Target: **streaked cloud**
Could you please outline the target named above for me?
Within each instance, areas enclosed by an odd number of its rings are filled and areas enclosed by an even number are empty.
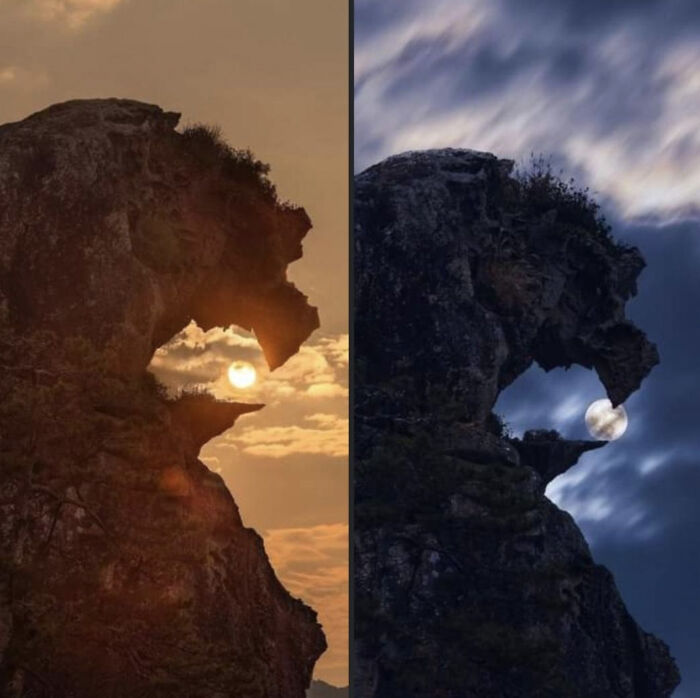
[[[612,537],[629,542],[635,540],[647,540],[663,533],[663,522],[646,500],[646,491],[647,484],[638,472],[628,472],[629,462],[624,454],[609,453],[591,457],[587,453],[575,468],[552,482],[547,489],[546,495],[561,508],[569,512],[586,533],[590,543],[596,545],[601,539]],[[624,488],[618,487],[625,482]]]
[[[526,9],[511,0],[437,0],[429,4],[388,0],[379,31],[368,29],[376,11],[373,0],[359,0],[356,4],[355,102],[356,164],[358,170],[390,154],[404,150],[451,146],[469,147],[526,162],[531,152],[549,154],[555,163],[607,197],[619,215],[630,218],[682,215],[700,208],[696,192],[700,189],[700,134],[697,124],[700,104],[700,51],[696,38],[700,25],[700,13],[690,0],[668,3],[646,2],[642,11],[635,3],[586,3],[579,6],[547,0],[531,1]]]

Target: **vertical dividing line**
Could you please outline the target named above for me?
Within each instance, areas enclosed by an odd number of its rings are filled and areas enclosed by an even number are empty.
[[[348,74],[348,192],[349,199],[348,244],[349,276],[349,306],[348,310],[349,354],[348,375],[349,397],[348,414],[349,420],[348,439],[348,494],[349,498],[348,509],[349,522],[348,561],[348,569],[349,617],[348,621],[349,635],[348,645],[349,651],[349,697],[353,698],[355,693],[354,684],[355,667],[354,650],[354,609],[355,605],[354,584],[354,548],[353,544],[354,524],[354,299],[354,246],[353,242],[354,220],[354,7],[353,0],[348,0],[349,19]]]

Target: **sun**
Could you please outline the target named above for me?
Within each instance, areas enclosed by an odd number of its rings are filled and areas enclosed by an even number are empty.
[[[231,384],[236,388],[243,389],[251,387],[256,381],[257,376],[256,371],[253,365],[247,362],[241,361],[236,361],[231,363],[228,369],[228,378]]]

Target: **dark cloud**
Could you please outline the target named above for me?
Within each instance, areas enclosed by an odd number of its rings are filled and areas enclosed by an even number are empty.
[[[689,29],[688,22],[700,22],[700,8],[694,0],[591,0],[584,2],[573,0],[528,0],[526,12],[531,17],[555,17],[563,22],[568,29],[575,33],[593,33],[603,28],[622,23],[646,23],[653,21],[657,27],[668,27]],[[518,0],[502,0],[503,11],[521,17],[525,8],[523,2]]]

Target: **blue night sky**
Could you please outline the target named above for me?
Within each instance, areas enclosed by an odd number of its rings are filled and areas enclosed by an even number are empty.
[[[518,0],[356,0],[355,9],[355,165],[357,172],[393,153],[414,149],[451,146],[483,150],[527,164],[530,153],[550,156],[553,164],[595,192],[618,238],[638,246],[649,264],[640,277],[638,296],[628,305],[628,316],[657,344],[662,361],[626,404],[631,424],[622,439],[583,456],[580,463],[550,485],[547,495],[573,515],[585,533],[596,559],[611,569],[630,611],[645,629],[665,639],[678,662],[684,679],[673,698],[695,698],[700,695],[700,506],[700,274],[700,4],[693,0]],[[517,435],[527,428],[553,427],[569,438],[588,438],[582,416],[589,403],[605,394],[595,374],[579,367],[547,373],[534,366],[502,394],[496,407]]]

